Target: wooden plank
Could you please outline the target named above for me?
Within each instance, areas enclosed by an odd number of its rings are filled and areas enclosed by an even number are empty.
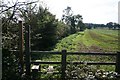
[[[23,26],[22,21],[19,21],[19,57],[20,69],[20,74],[22,75],[24,71],[24,66],[23,53],[23,47],[24,43],[23,32]]]
[[[66,50],[62,50],[62,57],[61,64],[62,62],[61,67],[61,72],[62,70],[61,78],[64,80],[65,80],[66,72],[65,74],[66,68],[66,53],[67,51]]]
[[[104,53],[98,52],[67,52],[66,55],[98,55],[111,56],[116,56],[118,54],[116,53],[112,53],[108,52],[110,53],[106,52]],[[38,53],[43,54],[49,54],[60,55],[61,54],[62,56],[62,52],[58,51],[60,52],[54,51],[31,51],[32,54],[40,54]]]
[[[38,80],[38,71],[40,70],[40,66],[38,65],[33,65],[31,69],[32,69],[32,71],[33,75],[32,73],[33,78],[31,79],[35,80]]]
[[[118,54],[116,53],[107,53],[95,52],[67,52],[67,55],[97,55],[110,56],[116,56]]]
[[[39,70],[39,65],[33,65],[31,69],[34,70]]]
[[[8,50],[11,52],[19,52],[21,50]]]
[[[62,74],[58,71],[53,71],[53,74]],[[46,74],[47,74],[47,71],[43,72],[42,70],[42,72],[40,71],[37,73]]]
[[[81,64],[94,65],[116,65],[116,62],[87,62],[81,61],[79,62],[75,61],[73,62],[66,62],[66,64],[72,64],[70,63],[75,64]],[[57,62],[49,61],[50,62],[46,61],[41,61],[39,62],[31,62],[31,64],[63,64],[61,62]]]
[[[41,61],[39,62],[31,61],[31,64],[61,64],[61,62],[57,62],[49,61],[50,62],[46,61]]]
[[[67,62],[67,64],[72,64],[70,63],[75,64],[80,64],[93,65],[115,65],[117,63],[115,62],[86,62],[83,61],[79,62]]]
[[[54,51],[31,51],[31,54],[47,54],[45,55],[49,54],[60,55],[61,55],[62,52]]]
[[[26,70],[26,75],[30,76],[31,70],[30,65],[31,67],[31,62],[30,64],[31,59],[30,48],[30,27],[31,26],[27,25],[25,27],[25,56]]]

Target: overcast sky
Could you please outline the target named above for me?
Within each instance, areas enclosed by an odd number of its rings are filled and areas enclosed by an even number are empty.
[[[118,24],[118,3],[120,0],[40,0],[39,3],[39,4],[43,3],[42,4],[44,3],[46,7],[47,6],[49,9],[49,11],[55,15],[57,16],[55,17],[61,19],[62,13],[63,15],[63,10],[67,8],[67,6],[71,7],[73,12],[75,13],[73,14],[78,14],[82,15],[83,19],[83,22],[86,23],[101,23],[99,24],[103,23],[105,24],[109,22],[117,22]],[[18,0],[19,1],[28,1],[26,2],[30,1],[28,2],[33,1],[37,1],[35,0]],[[13,0],[15,1],[17,1],[15,0]]]
[[[118,22],[118,3],[120,0],[40,0],[41,3],[41,1],[45,3],[49,9],[50,12],[56,15],[57,18],[61,19],[62,13],[63,15],[63,10],[69,6],[71,7],[73,12],[75,13],[73,14],[81,14],[83,17],[83,22],[88,23],[102,23],[106,24],[108,22]]]

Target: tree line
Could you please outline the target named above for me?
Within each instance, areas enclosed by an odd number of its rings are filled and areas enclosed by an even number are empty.
[[[101,28],[105,28],[115,30],[120,29],[120,25],[117,23],[113,22],[109,22],[106,24],[99,24],[89,23],[85,23],[85,25],[86,25],[88,29],[92,29]]]

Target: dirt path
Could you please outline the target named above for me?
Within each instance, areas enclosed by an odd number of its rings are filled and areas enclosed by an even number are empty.
[[[89,47],[84,45],[85,44],[80,43],[79,51],[82,52],[103,52],[105,51],[101,48],[95,45],[93,45]]]

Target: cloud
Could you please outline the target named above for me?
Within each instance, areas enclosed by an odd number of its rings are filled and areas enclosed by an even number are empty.
[[[63,15],[63,10],[68,6],[72,7],[72,9],[75,15],[76,14],[81,14],[83,17],[84,22],[102,23],[106,23],[110,21],[117,22],[118,20],[118,1],[120,0],[40,0],[41,3],[41,1],[46,4],[49,9],[49,11],[55,15],[56,15],[57,18],[61,19],[62,13]],[[27,1],[25,0],[19,0],[22,1]]]

